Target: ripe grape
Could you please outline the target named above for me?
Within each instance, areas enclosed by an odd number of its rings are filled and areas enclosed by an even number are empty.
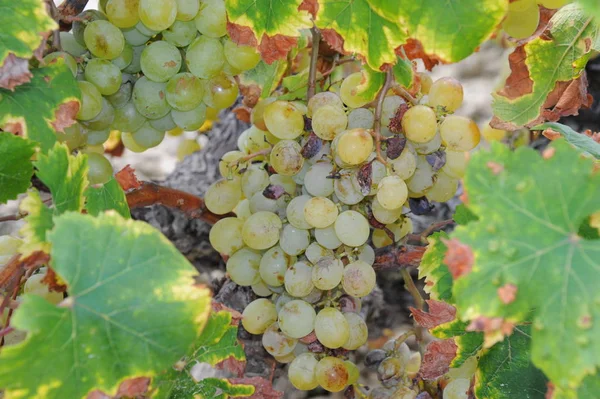
[[[312,267],[304,262],[297,262],[285,272],[285,290],[291,295],[295,297],[304,297],[310,294],[314,287],[312,280]]]
[[[443,394],[443,399],[468,399],[468,393],[470,386],[470,380],[461,378],[450,381],[444,389]]]
[[[275,322],[266,329],[262,338],[263,346],[267,352],[273,356],[280,357],[285,356],[293,352],[297,343],[297,339],[287,337],[286,335],[282,333],[277,322]]]
[[[428,94],[429,100],[429,105],[432,107],[442,107],[448,112],[453,112],[459,108],[463,101],[463,87],[456,79],[449,77],[445,77],[437,80],[432,84]]]
[[[158,119],[163,117],[170,112],[171,108],[166,100],[166,83],[153,82],[144,76],[135,83],[132,94],[132,100],[138,112],[145,117],[149,119]]]
[[[359,92],[357,88],[361,83],[363,79],[363,75],[360,71],[352,74],[345,78],[341,85],[339,93],[342,101],[348,106],[352,108],[359,108],[365,105],[371,101],[361,97]]]
[[[315,234],[315,238],[319,244],[328,249],[336,249],[343,244],[336,233],[334,224],[324,228],[316,228],[314,232]]]
[[[437,122],[435,112],[429,107],[422,105],[416,105],[407,111],[402,119],[402,128],[408,140],[417,143],[424,143],[433,139],[437,132]]]
[[[382,179],[378,186],[377,199],[383,208],[390,210],[400,208],[406,201],[408,197],[408,189],[405,182],[400,177],[392,175],[393,176],[388,176]]]
[[[223,179],[211,184],[207,190],[205,196],[205,205],[213,213],[221,215],[232,211],[240,200],[242,195],[240,182],[236,180],[229,180]]]
[[[312,268],[312,281],[315,287],[321,290],[331,290],[338,286],[342,279],[344,267],[342,262],[330,255],[330,256],[321,257],[314,265]]]
[[[196,27],[201,34],[214,38],[219,38],[227,33],[227,28],[226,30],[227,22],[225,4],[223,0],[203,0],[200,10],[195,18]]]
[[[123,50],[125,43],[124,37],[121,31],[114,25],[108,21],[100,20],[96,20],[87,25],[84,32],[84,40],[86,46],[94,56],[98,58],[112,60],[118,57]]]
[[[138,130],[146,121],[143,115],[138,112],[133,102],[129,102],[123,106],[115,108],[115,115],[112,127],[123,132],[132,132]]]
[[[204,79],[209,79],[218,75],[221,71],[225,61],[223,47],[219,40],[204,36],[200,36],[193,41],[189,46],[186,53],[186,63],[189,71],[198,77]]]
[[[242,314],[242,324],[245,329],[252,334],[261,334],[265,332],[265,330],[277,320],[277,314],[274,303],[264,298],[259,298],[250,303],[244,310]]]
[[[194,131],[199,129],[203,125],[206,120],[206,112],[207,108],[205,104],[201,103],[199,106],[189,111],[184,111],[172,110],[171,115],[176,125],[186,131]]]
[[[294,256],[299,255],[304,252],[310,243],[310,234],[307,230],[299,229],[295,227],[290,224],[286,224],[281,232],[280,241],[280,245],[283,250],[288,254]]]
[[[120,28],[130,28],[135,26],[139,21],[139,4],[140,0],[108,0],[106,3],[105,10],[109,21],[116,26]]]
[[[296,141],[290,140],[282,140],[274,145],[270,155],[270,161],[273,168],[278,174],[286,176],[293,176],[301,170],[304,162],[304,158],[301,153],[302,148]]]
[[[232,280],[237,284],[241,286],[249,286],[257,283],[260,281],[259,268],[261,257],[260,253],[248,248],[242,248],[233,254],[227,261],[226,266],[227,272]]]
[[[348,378],[348,385],[350,385],[354,384],[358,382],[360,376],[360,372],[357,366],[352,362],[348,360],[347,359],[344,363],[347,369],[349,377]]]
[[[250,46],[238,45],[230,40],[226,40],[224,44],[224,54],[228,63],[235,68],[242,71],[253,69],[260,61],[260,55],[254,47]]]
[[[140,23],[142,23],[149,29],[156,31],[163,31],[173,24],[177,15],[177,5],[176,0],[140,0],[139,7],[139,11]]]
[[[310,226],[318,228],[324,228],[333,224],[338,216],[338,209],[330,199],[323,197],[314,197],[306,202],[304,209],[304,218]]]
[[[333,179],[329,178],[332,173],[334,168],[332,164],[328,162],[317,162],[308,169],[304,179],[304,187],[309,194],[319,197],[327,197],[334,192],[334,184]]]
[[[182,59],[180,52],[175,46],[165,41],[156,41],[146,47],[142,53],[140,62],[142,71],[147,78],[155,82],[165,82],[177,74],[181,67]]]
[[[159,119],[151,120],[149,120],[149,123],[153,128],[162,132],[167,132],[172,131],[172,130],[177,128],[176,124],[173,120],[172,116],[170,113]]]
[[[414,198],[422,196],[433,186],[435,173],[427,160],[422,155],[417,158],[417,167],[412,177],[406,181],[407,187],[409,191],[409,196]]]
[[[109,61],[96,58],[90,60],[85,67],[85,79],[89,82],[95,85],[98,90],[101,94],[106,96],[114,94],[120,89],[122,81],[122,75],[120,69],[115,65]]]
[[[204,97],[204,102],[209,106],[216,109],[222,109],[227,108],[234,104],[238,96],[239,92],[238,85],[234,79],[224,74],[220,74],[212,78],[208,81]]]
[[[135,28],[129,29],[122,29],[122,33],[126,42],[132,46],[141,46],[150,40],[150,36],[145,35]]]
[[[335,349],[344,345],[348,340],[350,336],[350,333],[348,321],[340,311],[334,308],[329,307],[321,310],[317,315],[315,321],[315,333],[319,341],[327,348]]]
[[[426,193],[426,197],[431,201],[442,202],[446,202],[453,198],[458,188],[458,180],[450,177],[442,171],[438,175],[431,189]]]
[[[123,70],[129,66],[132,62],[134,57],[133,47],[128,43],[126,42],[123,49],[122,53],[116,58],[111,61],[119,70]]]
[[[348,130],[342,133],[337,144],[337,153],[342,161],[350,165],[358,165],[366,161],[371,154],[373,147],[373,138],[367,129],[362,129],[354,129]]]
[[[349,264],[345,267],[342,281],[342,285],[345,292],[354,297],[363,297],[369,294],[374,289],[376,282],[376,274],[372,267],[368,264],[360,260],[358,260]]]
[[[115,117],[115,111],[113,106],[103,97],[102,100],[102,108],[100,112],[97,116],[90,120],[81,122],[85,127],[92,130],[99,131],[104,130],[109,128],[113,122]],[[94,143],[87,142],[89,144],[94,145]],[[95,144],[101,144],[100,142]]]
[[[418,75],[421,85],[421,93],[425,95],[429,94],[431,86],[432,86],[433,82],[431,76],[425,73],[420,72],[416,75]]]
[[[287,217],[289,223],[295,227],[302,229],[309,229],[312,227],[306,220],[304,213],[304,209],[307,202],[312,198],[307,195],[302,195],[292,199],[288,205],[286,209],[286,213]]]
[[[260,250],[269,248],[277,244],[282,226],[281,220],[276,213],[261,211],[255,213],[246,220],[243,227],[242,235],[244,243],[251,248]]]
[[[58,59],[62,59],[65,64],[72,72],[74,77],[77,77],[78,68],[76,60],[70,54],[61,51],[57,51],[46,55],[43,59],[43,64],[49,65],[57,62]]]
[[[141,146],[137,143],[135,141],[132,137],[131,133],[125,132],[121,132],[121,139],[124,146],[129,150],[136,153],[140,153],[145,151],[148,149],[146,148]]]
[[[372,202],[372,208],[373,215],[376,220],[381,223],[387,224],[392,223],[399,219],[402,213],[402,208],[398,208],[390,210],[383,207],[375,197]]]
[[[285,253],[280,246],[274,246],[266,252],[263,255],[260,261],[260,266],[259,270],[260,276],[265,283],[273,287],[278,287],[284,284],[286,272],[291,265],[295,263],[296,258]]]
[[[358,247],[364,244],[368,239],[370,231],[369,223],[363,215],[356,211],[350,210],[340,213],[335,222],[335,232],[337,236],[343,244],[354,247]]]
[[[360,315],[356,313],[349,312],[343,314],[348,324],[350,333],[348,339],[345,344],[342,345],[344,349],[352,350],[356,350],[367,342],[368,336],[368,329],[366,323]]]
[[[333,140],[337,134],[345,130],[348,124],[348,117],[341,107],[333,105],[325,105],[313,111],[312,124],[312,128],[316,135],[325,140]]]
[[[81,44],[77,41],[72,33],[64,32],[60,32],[59,36],[62,49],[66,52],[74,57],[78,57],[81,56],[87,52],[87,49]]]
[[[77,120],[90,120],[97,116],[101,112],[103,104],[102,99],[102,95],[92,83],[85,81],[77,81],[81,94],[81,105],[77,114]]]
[[[314,119],[314,113],[320,108],[324,106],[329,105],[334,106],[332,107],[343,109],[344,104],[343,103],[338,95],[332,92],[324,91],[326,92],[317,93],[308,101],[307,106],[307,116]]]
[[[301,338],[309,334],[313,330],[316,313],[312,305],[305,301],[301,300],[291,300],[283,305],[278,314],[278,321],[280,329],[288,336],[294,338]]]
[[[262,192],[269,184],[270,180],[267,172],[257,164],[253,164],[243,173],[242,177],[241,182],[243,193],[246,198],[252,198],[253,195],[258,192]]]
[[[449,150],[456,151],[470,151],[478,145],[480,140],[480,132],[476,123],[472,120],[465,117],[454,115],[450,115],[444,120],[440,126],[440,131],[443,143]]]
[[[291,363],[288,369],[288,378],[294,387],[301,390],[311,390],[315,388],[319,385],[315,372],[318,362],[314,354],[310,353],[304,353],[297,356]]]
[[[196,29],[195,25],[193,21],[182,21],[178,20],[166,30],[162,31],[163,39],[169,43],[177,47],[186,47],[197,37],[198,33]]]
[[[416,152],[411,145],[407,145],[402,152],[399,157],[393,160],[388,160],[389,166],[392,173],[393,174],[399,177],[403,180],[409,179],[414,173],[416,169],[417,163],[417,156]]]
[[[87,156],[89,170],[88,171],[88,179],[91,185],[104,184],[108,182],[112,177],[113,168],[109,161],[101,154],[93,153],[88,153]]]
[[[288,139],[293,140],[303,133],[304,129],[304,121],[302,113],[295,107],[291,103],[283,101],[275,101],[265,106],[263,118],[265,125],[273,135],[280,139]]]
[[[176,23],[179,21],[189,21],[193,20],[196,15],[197,15],[200,8],[200,0],[176,0],[177,6],[177,12],[176,19],[179,20],[174,23]]]
[[[269,98],[260,99],[252,110],[251,115],[251,121],[254,126],[261,130],[266,131],[267,127],[264,121],[264,112],[267,106],[277,100],[272,97],[267,97]]]
[[[348,382],[349,374],[344,361],[328,355],[319,361],[315,369],[315,375],[320,386],[324,389],[331,392],[338,392],[344,389]]]
[[[203,81],[190,73],[180,73],[173,76],[166,85],[166,99],[169,105],[174,109],[178,111],[190,111],[198,107],[202,102],[202,98],[204,94],[205,88]]]
[[[351,111],[348,115],[348,129],[362,128],[365,129],[372,129],[373,127],[375,118],[373,112],[368,109],[364,108],[358,108]]]
[[[354,205],[360,203],[365,197],[362,192],[358,183],[357,176],[357,169],[348,169],[340,173],[340,177],[334,180],[334,191],[339,201],[347,205]]]
[[[243,222],[237,218],[229,217],[220,220],[214,224],[210,231],[209,238],[210,242],[214,249],[221,253],[229,256],[244,246],[242,238],[242,232]]]

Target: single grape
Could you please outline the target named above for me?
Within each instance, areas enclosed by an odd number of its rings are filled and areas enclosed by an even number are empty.
[[[177,47],[185,47],[189,45],[197,37],[198,33],[196,29],[195,25],[193,21],[188,21],[186,22],[178,20],[166,30],[162,31],[163,39],[169,43]],[[195,0],[196,2],[199,0]]]
[[[392,209],[394,210],[389,210],[383,207],[375,197],[371,204],[371,208],[374,217],[378,222],[386,224],[392,223],[399,219],[402,213],[402,208]]]
[[[135,28],[127,29],[122,30],[122,33],[127,44],[128,42],[132,47],[141,46],[145,44],[149,41],[151,37],[145,35]]]
[[[108,0],[106,3],[105,10],[109,21],[116,26],[120,28],[130,28],[135,26],[139,21],[139,12],[138,14],[140,0]]]
[[[133,89],[132,100],[138,112],[145,117],[149,119],[158,119],[163,117],[170,112],[171,108],[166,100],[166,84],[152,81],[144,76],[137,81]]]
[[[272,97],[267,97],[269,98],[260,99],[252,110],[251,115],[251,121],[254,126],[261,130],[266,131],[267,127],[264,120],[264,112],[267,106],[277,100]]]
[[[274,246],[264,253],[261,259],[259,268],[260,276],[265,283],[271,286],[276,287],[283,286],[285,279],[285,274],[289,267],[294,264],[296,258],[287,254],[278,246]]]
[[[146,123],[136,131],[132,133],[132,138],[141,146],[145,148],[150,148],[158,146],[163,140],[165,136],[165,131],[161,131],[157,130],[151,126],[147,121]]]
[[[442,202],[446,202],[453,198],[458,188],[458,180],[454,178],[450,177],[441,170],[438,174],[432,187],[426,194],[426,197],[431,201]]]
[[[312,267],[304,262],[297,262],[285,272],[285,287],[287,292],[294,297],[304,297],[310,294],[314,287],[312,280]]]
[[[344,349],[352,350],[356,350],[367,342],[368,336],[368,328],[363,318],[359,314],[351,312],[343,314],[346,319],[348,323],[350,334],[348,339],[343,346]]]
[[[316,314],[312,305],[302,300],[291,300],[283,305],[278,315],[278,321],[280,329],[288,336],[292,338],[301,338],[313,331]]]
[[[207,82],[205,94],[204,95],[204,102],[209,106],[218,110],[228,108],[234,104],[239,94],[239,88],[237,82],[231,77],[224,74],[220,74],[213,77]]]
[[[282,140],[273,146],[273,148],[270,154],[270,162],[272,167],[278,174],[286,176],[292,176],[299,172],[302,168],[304,162],[304,158],[301,153],[302,148],[296,141],[290,140]]]
[[[200,8],[200,0],[176,0],[177,6],[177,12],[176,19],[179,21],[192,21],[197,14]]]
[[[275,309],[275,305],[269,300],[264,298],[260,298],[253,301],[245,308],[242,314],[242,324],[245,329],[252,334],[261,334],[265,332],[265,330],[277,320],[277,313]]]
[[[230,151],[224,154],[219,161],[219,171],[222,177],[230,179],[238,176],[236,172],[240,169],[240,165],[236,162],[245,155],[241,151],[233,150],[235,151]]]
[[[356,211],[349,210],[340,213],[335,222],[335,232],[337,236],[343,244],[354,247],[358,247],[364,244],[368,239],[370,231],[368,220],[363,215]]]
[[[326,248],[331,250],[336,249],[342,245],[342,243],[336,233],[334,224],[324,228],[316,228],[314,232],[315,234],[315,238],[319,244]]]
[[[411,354],[411,356],[407,360],[405,366],[405,370],[409,377],[412,378],[416,377],[420,369],[422,360],[420,352],[416,352]]]
[[[324,197],[314,197],[307,201],[304,208],[304,217],[308,224],[317,228],[324,228],[333,224],[338,216],[338,209],[332,201]]]
[[[115,111],[113,106],[103,97],[102,100],[102,107],[101,111],[97,116],[90,120],[81,122],[86,128],[97,131],[108,130],[114,120],[115,116]],[[88,142],[88,144],[94,145],[99,143]]]
[[[91,10],[86,10],[79,14],[73,23],[72,28],[73,35],[78,44],[82,46],[86,46],[86,53],[87,51],[87,47],[85,42],[84,33],[89,23],[100,20],[104,21],[108,21],[108,20],[105,14],[97,10],[93,10],[89,9]]]
[[[435,173],[429,163],[424,156],[419,156],[417,159],[417,166],[413,175],[410,179],[406,181],[407,187],[409,191],[409,196],[414,198],[422,196],[433,186]]]
[[[106,96],[114,94],[119,91],[122,81],[122,74],[120,69],[115,65],[109,61],[96,58],[94,58],[87,63],[85,70],[85,79],[89,82],[95,85],[98,90],[101,94]]]
[[[312,268],[312,282],[317,289],[324,290],[330,290],[338,286],[342,279],[344,267],[342,262],[332,256],[326,256],[320,258],[314,265]]]
[[[448,175],[448,176],[456,179],[460,179],[464,177],[468,160],[467,153],[460,151],[454,151],[446,150],[446,162],[441,171]]]
[[[418,75],[420,81],[421,87],[421,93],[425,95],[429,94],[433,81],[430,75],[426,73],[420,72],[416,75]]]
[[[133,102],[129,102],[124,105],[115,109],[115,116],[113,122],[112,128],[113,128],[122,132],[132,132],[137,130],[146,122],[146,118],[139,113],[136,108]]]
[[[480,132],[476,123],[472,120],[463,116],[449,115],[442,123],[440,126],[440,131],[443,143],[450,151],[470,151],[478,145],[480,141]]]
[[[369,294],[374,289],[376,282],[376,275],[372,266],[362,261],[358,260],[347,265],[344,270],[344,275],[342,281],[342,285],[345,292],[352,296],[359,297],[363,297]]]
[[[388,164],[390,168],[392,174],[397,176],[404,180],[409,179],[414,173],[416,169],[417,163],[417,154],[411,145],[407,145],[402,152],[399,157],[393,160],[388,160]]]
[[[348,115],[348,129],[362,128],[365,129],[372,129],[374,124],[375,117],[372,111],[368,109],[364,108],[359,108],[351,111]]]
[[[271,148],[266,132],[262,131],[254,126],[252,126],[244,131],[238,138],[238,148],[247,154],[254,154],[263,150],[266,150]],[[253,161],[257,161],[266,159],[265,156],[257,156],[253,158]]]
[[[405,182],[400,177],[392,175],[393,176],[388,176],[381,180],[378,186],[377,199],[381,206],[389,210],[400,208],[405,203],[408,198],[408,189]]]
[[[279,186],[284,188],[285,192],[291,195],[296,192],[297,185],[292,178],[292,177],[279,174],[272,174],[269,178],[271,185]]]
[[[81,94],[81,105],[77,114],[77,120],[90,120],[97,116],[101,112],[103,105],[101,93],[98,90],[92,83],[85,81],[77,81]]]
[[[60,32],[59,34],[61,46],[63,50],[69,54],[74,57],[79,57],[86,53],[87,49],[82,44],[78,43],[73,34],[68,32]]]
[[[124,146],[129,150],[136,153],[140,153],[145,151],[148,149],[146,148],[141,146],[137,143],[136,143],[131,134],[132,133],[125,132],[121,132],[121,140]]]
[[[117,58],[124,49],[125,41],[123,34],[115,25],[107,21],[99,20],[89,23],[85,29],[84,34],[85,45],[95,57],[110,60]]]
[[[364,245],[360,247],[355,249],[355,254],[357,255],[358,259],[372,266],[374,264],[375,258],[375,252],[373,248],[369,245],[368,244],[364,244]]]
[[[434,108],[439,107],[443,107],[448,112],[453,112],[459,108],[463,101],[463,87],[456,79],[449,77],[445,77],[437,80],[432,84],[428,94],[429,100],[429,105]]]
[[[347,169],[339,173],[339,178],[334,179],[334,192],[340,202],[347,205],[354,205],[360,203],[365,197],[362,192],[357,179],[357,169]]]
[[[190,73],[179,73],[172,77],[167,84],[166,89],[166,97],[167,101],[172,108],[178,111],[190,111],[196,108],[202,104],[202,99],[205,89],[204,82],[200,79]]]
[[[180,70],[182,61],[181,55],[177,47],[165,41],[155,41],[144,49],[141,56],[141,65],[142,71],[147,78],[155,82],[166,82]]]
[[[213,213],[221,215],[232,211],[235,207],[242,197],[241,186],[239,181],[222,179],[210,185],[205,194],[205,198],[204,198],[206,207]]]
[[[258,164],[254,164],[249,167],[246,170],[242,175],[241,184],[244,196],[247,198],[252,198],[253,195],[258,192],[262,192],[269,184],[270,181],[268,173]]]
[[[312,198],[307,195],[302,195],[292,199],[288,205],[286,209],[286,213],[287,217],[289,223],[295,227],[302,229],[309,229],[312,227],[306,220],[304,216],[304,209],[307,202]]]
[[[304,130],[304,119],[302,114],[295,106],[288,102],[284,101],[276,101],[267,105],[264,111],[264,122],[269,131],[279,139],[288,139],[293,140],[302,134]]]
[[[342,161],[350,165],[359,165],[367,160],[373,150],[373,138],[367,129],[351,129],[342,133],[337,144],[336,151]]]
[[[348,384],[349,374],[344,361],[331,356],[327,356],[320,360],[315,369],[315,375],[320,386],[324,389],[330,392],[338,392],[343,390]]]
[[[319,341],[327,348],[335,349],[343,346],[348,340],[350,336],[350,333],[348,321],[340,311],[332,307],[328,307],[321,310],[317,315],[315,321],[315,333]]]
[[[241,286],[248,286],[260,282],[260,276],[258,271],[261,258],[261,256],[259,252],[246,248],[242,248],[233,254],[227,261],[226,266],[227,272],[232,280],[237,284]]]
[[[127,68],[133,62],[134,54],[133,48],[130,44],[126,42],[123,49],[122,53],[116,58],[111,61],[121,71]]]
[[[416,143],[424,143],[433,139],[437,132],[437,121],[435,112],[430,107],[423,105],[416,105],[408,110],[404,115],[402,119],[402,127],[407,139]]]
[[[288,254],[294,256],[299,255],[304,252],[310,243],[310,234],[307,230],[299,229],[295,227],[290,224],[286,224],[281,232],[280,241],[280,245],[283,250]]]
[[[231,66],[239,70],[244,71],[252,69],[260,62],[260,55],[254,47],[250,46],[238,45],[230,40],[226,40],[224,44],[224,54],[227,61]]]
[[[308,169],[304,179],[304,187],[310,194],[314,196],[327,197],[334,192],[334,182],[330,177],[333,173],[334,166],[328,162],[317,162]]]
[[[356,384],[358,381],[360,377],[360,371],[356,365],[352,362],[348,360],[347,359],[344,363],[348,371],[348,385]]]
[[[254,249],[267,249],[277,244],[282,226],[282,222],[278,215],[271,212],[266,212],[263,211],[252,214],[244,223],[242,236],[245,244]]]
[[[346,105],[352,108],[358,108],[362,107],[371,101],[373,99],[363,98],[359,92],[358,89],[363,80],[363,76],[362,72],[357,72],[352,74],[345,78],[341,85],[339,93],[342,100]]]
[[[318,384],[315,372],[318,362],[318,361],[314,354],[310,353],[304,353],[297,356],[291,363],[288,369],[288,377],[293,386],[298,389],[307,391],[316,388]]]
[[[140,0],[139,7],[139,12],[140,22],[150,29],[156,31],[163,31],[173,24],[177,15],[177,5],[176,0]]]
[[[207,108],[205,104],[201,103],[199,106],[189,111],[184,111],[172,110],[171,115],[176,125],[186,131],[194,131],[200,129],[206,120],[206,112]]]
[[[332,105],[324,105],[313,112],[312,123],[312,128],[316,135],[325,140],[333,140],[335,136],[345,130],[348,124],[348,118],[342,107]]]
[[[224,66],[225,59],[223,47],[219,40],[204,36],[200,36],[193,41],[188,48],[186,54],[186,64],[190,72],[202,79],[209,79],[219,74]]]
[[[266,211],[278,214],[281,206],[285,206],[285,199],[283,198],[276,200],[265,197],[261,191],[255,193],[250,200],[250,209],[251,213],[255,213],[261,211]]]
[[[341,99],[336,93],[325,91],[326,92],[317,93],[308,101],[307,106],[307,116],[313,118],[314,113],[320,108],[324,106],[329,105],[333,106],[337,108],[343,109],[344,105]]]
[[[74,77],[78,76],[77,75],[78,68],[76,60],[67,52],[58,51],[46,55],[43,59],[43,64],[49,65],[57,62],[58,59],[62,59],[65,64],[72,72]]]
[[[227,34],[227,20],[225,4],[223,0],[203,0],[200,10],[195,18],[196,27],[201,34],[214,38],[219,38]]]
[[[67,144],[67,145],[71,151],[78,148],[83,147],[87,142],[88,137],[85,131],[80,123],[76,123],[66,128],[65,127],[63,132],[56,132],[57,141]],[[2,262],[0,259],[0,265]]]
[[[108,160],[103,155],[95,153],[88,153],[87,158],[89,170],[88,171],[88,179],[91,185],[102,184],[107,183],[112,177],[113,170],[112,166]]]
[[[293,353],[295,347],[297,343],[297,339],[287,337],[286,335],[282,333],[277,322],[273,322],[265,331],[262,338],[263,346],[267,352],[273,356],[279,357],[289,355],[287,354]]]

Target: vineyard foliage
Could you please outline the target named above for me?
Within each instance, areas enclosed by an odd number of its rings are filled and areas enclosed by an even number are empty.
[[[0,347],[0,386],[5,398],[87,398],[97,391],[116,398],[134,378],[143,381],[143,389],[121,395],[172,398],[282,397],[261,377],[197,378],[196,367],[203,363],[231,370],[245,367],[244,350],[237,337],[241,315],[216,303],[189,261],[156,228],[131,219],[127,193],[139,188],[112,174],[98,185],[98,153],[74,150],[66,137],[77,120],[85,120],[80,112],[90,108],[90,96],[65,57],[45,62],[43,56],[61,48],[59,31],[75,21],[69,11],[81,1],[66,0],[67,6],[58,9],[44,0],[0,1],[0,204],[21,198],[19,214],[25,220],[17,243],[0,256],[0,312],[4,312],[0,338],[19,331],[27,335],[22,342]],[[508,59],[510,72],[503,86],[494,94],[492,126],[509,132],[528,127],[555,140],[541,152],[525,146],[514,150],[500,143],[472,153],[463,181],[464,194],[454,216],[456,230],[431,234],[418,271],[429,297],[428,310],[412,309],[417,328],[427,328],[436,340],[424,349],[422,363],[412,375],[423,393],[449,399],[467,397],[465,392],[453,397],[450,392],[466,380],[467,388],[476,398],[594,399],[600,397],[600,178],[600,146],[597,136],[581,134],[556,121],[593,103],[587,91],[586,63],[600,52],[600,15],[596,1],[583,0],[555,9],[543,7],[560,2],[540,1],[539,25],[529,37],[509,40],[514,48]],[[459,62],[478,50],[486,41],[506,35],[500,29],[515,3],[533,1],[483,0],[204,0],[198,1],[107,0],[100,4],[166,4],[182,13],[186,4],[227,13],[226,29],[214,38],[250,48],[262,58],[251,69],[232,73],[255,105],[259,98],[306,102],[313,96],[347,77],[344,61],[361,68],[351,97],[360,105],[373,104],[378,131],[383,100],[392,80],[407,109],[419,107],[427,80],[417,70],[417,60],[428,69],[438,64]],[[47,273],[44,283],[61,297],[55,302],[26,291],[15,301],[21,282],[41,268]],[[166,114],[141,117],[134,109],[130,117],[153,133]],[[175,11],[165,29],[151,29],[136,21],[141,37],[150,41],[173,24]],[[422,107],[437,120],[450,120],[448,109]],[[85,49],[76,59],[79,64],[102,59],[99,43],[94,59]],[[368,228],[376,227],[394,237],[387,224],[375,221]],[[257,143],[258,155],[250,155],[244,162],[271,152]],[[181,73],[194,72],[187,42],[188,60]],[[189,19],[178,15],[182,33],[197,13]],[[299,68],[295,60],[303,51],[309,60]],[[241,323],[251,331],[250,310]],[[328,68],[317,66],[317,56],[326,59]],[[180,112],[180,118],[191,118],[191,108]],[[387,156],[394,150],[388,140]],[[132,140],[124,130],[122,140]],[[252,263],[252,252],[243,261]]]

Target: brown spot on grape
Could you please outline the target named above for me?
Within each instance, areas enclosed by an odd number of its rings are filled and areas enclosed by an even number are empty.
[[[177,66],[177,62],[173,60],[170,61],[166,62],[165,62],[163,66],[166,68],[175,68]]]

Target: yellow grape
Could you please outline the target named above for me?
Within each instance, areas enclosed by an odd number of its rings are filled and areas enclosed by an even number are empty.
[[[448,112],[453,112],[461,106],[464,94],[462,85],[455,79],[451,77],[445,77],[437,80],[432,84],[428,94],[429,98],[429,105],[434,108],[439,107],[443,107]]]
[[[437,120],[436,115],[432,108],[424,105],[416,105],[407,111],[402,119],[402,128],[408,140],[417,143],[425,143],[431,141],[435,136],[437,132]]]
[[[476,123],[470,119],[462,116],[454,115],[450,115],[444,120],[440,126],[440,131],[443,143],[447,149],[454,151],[470,151],[478,145],[480,141],[480,132]]]
[[[343,162],[349,165],[358,165],[366,161],[371,154],[373,147],[373,139],[368,129],[357,128],[355,129],[348,130],[342,134],[337,143],[336,152]]]
[[[509,4],[509,9],[507,16],[502,25],[502,27],[508,35],[516,39],[524,39],[532,35],[536,30],[538,26],[540,17],[539,9],[536,3],[534,2],[528,7],[522,8],[518,1]],[[515,6],[516,3],[519,6]]]

